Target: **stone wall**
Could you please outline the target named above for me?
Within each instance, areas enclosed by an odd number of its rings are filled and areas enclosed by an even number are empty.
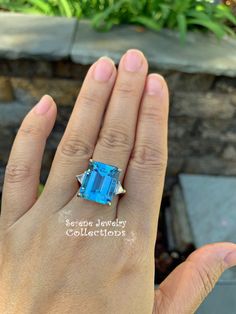
[[[224,175],[236,175],[236,60],[235,55],[236,41],[226,40],[220,45],[211,37],[205,39],[197,34],[188,36],[186,45],[182,46],[175,34],[167,32],[156,34],[132,27],[119,28],[109,33],[95,33],[86,23],[82,23],[76,28],[74,20],[70,22],[58,20],[63,26],[53,25],[51,18],[39,17],[44,19],[44,28],[48,19],[53,26],[52,34],[53,42],[50,41],[50,31],[40,37],[36,25],[34,30],[37,34],[36,39],[32,44],[32,33],[27,40],[27,24],[25,30],[22,25],[20,30],[15,26],[14,38],[17,38],[17,32],[23,32],[25,36],[24,45],[13,44],[13,39],[7,41],[5,36],[5,43],[0,42],[0,179],[2,177],[12,143],[21,121],[26,113],[40,98],[44,94],[51,94],[58,104],[58,114],[57,121],[52,134],[48,142],[44,158],[41,182],[45,182],[57,145],[63,133],[77,95],[90,64],[99,56],[107,55],[118,61],[119,57],[126,49],[135,47],[143,50],[150,63],[150,72],[158,72],[164,75],[168,83],[170,91],[169,152],[169,163],[165,190],[167,194],[180,172],[189,173]],[[70,41],[65,45],[60,46],[60,27],[63,27],[64,40]],[[65,23],[69,23],[70,34],[77,33],[69,38]],[[55,39],[55,27],[58,34],[58,44]],[[38,20],[38,28],[43,26]],[[34,17],[29,23],[35,23]],[[21,20],[22,16],[16,15]],[[5,35],[8,29],[4,29]]]
[[[175,71],[154,68],[151,70],[162,73],[168,82],[171,100],[169,126],[169,161],[167,183],[167,192],[170,186],[176,179],[177,174],[181,172],[190,173],[236,175],[236,79],[223,76],[216,76],[208,74],[191,74]],[[0,164],[3,168],[7,161],[10,148],[20,122],[25,114],[40,98],[44,94],[51,94],[58,104],[58,114],[57,121],[52,134],[48,142],[43,165],[42,181],[45,181],[55,150],[64,130],[83,80],[89,66],[76,64],[70,61],[56,61],[52,62],[46,61],[19,60],[14,61],[0,60]]]

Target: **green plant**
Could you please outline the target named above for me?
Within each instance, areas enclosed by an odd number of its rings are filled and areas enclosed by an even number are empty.
[[[38,187],[38,196],[41,196],[39,195],[43,192],[44,188],[44,185],[40,183]]]
[[[0,0],[0,8],[15,11],[27,13],[37,13],[51,15],[60,15],[70,17],[74,16],[78,18],[88,18],[92,20],[92,24],[96,29],[104,31],[109,30],[112,26],[127,23],[139,24],[153,30],[158,31],[163,28],[178,29],[182,40],[185,38],[187,30],[199,29],[212,31],[219,39],[226,34],[235,35],[234,29],[230,25],[236,25],[236,18],[228,7],[224,4],[213,4],[211,0],[117,0],[78,0],[80,1],[67,0]]]
[[[80,18],[81,16],[81,7],[79,1],[59,0],[4,0],[0,0],[0,8],[11,11],[21,12],[23,13],[42,14],[56,16],[63,16],[70,17],[74,16]]]

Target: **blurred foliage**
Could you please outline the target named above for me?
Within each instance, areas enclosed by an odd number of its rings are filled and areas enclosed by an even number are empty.
[[[38,187],[38,196],[41,196],[39,195],[43,192],[44,186],[44,185],[40,183]]]
[[[96,29],[104,31],[108,30],[115,25],[131,23],[141,25],[158,32],[161,28],[178,29],[180,34],[181,40],[185,38],[187,30],[191,30],[198,29],[212,31],[219,39],[227,34],[231,35],[235,35],[234,27],[236,24],[236,18],[229,7],[223,3],[214,4],[212,0],[116,0],[80,0],[76,1],[72,0],[0,0],[0,8],[6,10],[29,13],[64,16],[68,17],[87,18],[91,19],[92,24]]]

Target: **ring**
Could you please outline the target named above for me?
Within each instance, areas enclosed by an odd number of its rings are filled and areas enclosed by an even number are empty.
[[[119,176],[122,170],[115,166],[103,163],[90,159],[88,168],[85,172],[81,174],[76,176],[77,179],[81,186],[77,194],[77,196],[85,199],[91,201],[106,205],[111,205],[112,200],[115,195],[122,194],[126,193],[126,191],[122,186],[119,180]]]

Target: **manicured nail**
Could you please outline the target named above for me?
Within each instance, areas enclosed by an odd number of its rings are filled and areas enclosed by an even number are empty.
[[[228,254],[227,254],[224,260],[227,266],[228,264],[228,267],[231,267],[236,266],[236,250],[232,252]]]
[[[143,61],[143,55],[140,51],[136,50],[128,50],[125,55],[124,58],[124,66],[126,70],[131,72],[135,72],[139,71],[142,65]]]
[[[97,81],[101,82],[105,82],[109,80],[114,70],[114,63],[110,58],[106,57],[103,57],[99,59],[95,65],[94,74],[94,79]]]
[[[163,85],[163,79],[160,75],[156,74],[150,74],[147,79],[146,88],[146,93],[149,95],[160,95],[161,91],[162,93]]]
[[[34,112],[39,115],[43,115],[47,113],[49,110],[52,104],[52,100],[50,96],[44,95],[41,99],[37,104],[34,109]]]

